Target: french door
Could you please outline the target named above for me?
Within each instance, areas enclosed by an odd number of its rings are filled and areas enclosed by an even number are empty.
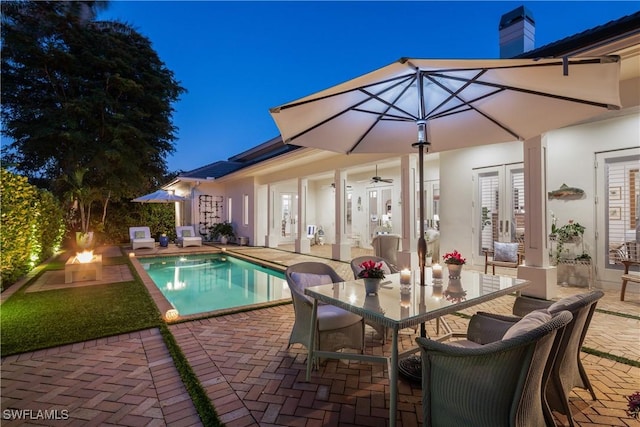
[[[369,232],[370,241],[379,233],[391,233],[393,229],[393,223],[394,215],[392,197],[393,190],[392,186],[376,186],[367,188],[368,198]]]
[[[297,197],[297,193],[280,193],[281,208],[280,219],[281,223],[280,232],[280,242],[293,242],[297,237],[297,222],[298,216]]]
[[[619,282],[622,267],[617,262],[617,251],[625,242],[636,241],[640,235],[640,149],[635,148],[600,153],[596,154],[596,252],[596,271],[597,279],[601,281]]]
[[[487,249],[492,251],[494,242],[515,242],[524,243],[525,226],[524,219],[525,208],[524,203],[524,168],[523,163],[518,163],[474,169],[473,180],[475,188],[473,205],[474,211],[473,239],[474,247],[474,263],[484,263],[483,251]]]

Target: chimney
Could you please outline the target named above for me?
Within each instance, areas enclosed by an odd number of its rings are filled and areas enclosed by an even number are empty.
[[[500,47],[500,58],[511,58],[519,55],[534,48],[535,30],[535,24],[532,13],[525,6],[521,6],[505,14],[501,18],[499,27]]]

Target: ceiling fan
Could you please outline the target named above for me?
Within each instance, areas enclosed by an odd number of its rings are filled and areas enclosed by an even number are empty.
[[[378,175],[378,171],[377,166],[376,164],[376,169],[375,176],[374,176],[370,179],[370,183],[377,183],[381,182],[388,183],[393,183],[393,179],[389,178],[383,178]]]

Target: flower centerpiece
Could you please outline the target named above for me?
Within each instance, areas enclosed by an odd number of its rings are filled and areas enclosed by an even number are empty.
[[[461,253],[456,250],[453,251],[448,253],[446,253],[443,257],[444,262],[447,266],[449,271],[449,278],[459,278],[461,271],[462,267],[466,262],[466,258],[462,257]]]
[[[456,250],[452,251],[454,252],[445,253],[443,257],[444,262],[449,265],[453,264],[456,265],[464,265],[466,262],[466,258],[463,258],[461,254]]]
[[[377,294],[380,284],[381,280],[385,278],[385,274],[382,262],[376,262],[372,260],[368,260],[363,262],[359,265],[360,271],[358,274],[358,277],[364,279],[365,285],[365,289],[367,294]]]
[[[379,279],[385,279],[384,271],[382,268],[382,262],[377,263],[373,260],[369,260],[361,263],[358,267],[362,270],[358,273],[358,277],[366,279],[368,278]]]

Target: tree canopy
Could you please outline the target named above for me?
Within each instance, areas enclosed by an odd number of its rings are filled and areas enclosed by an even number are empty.
[[[100,201],[105,209],[108,201],[130,199],[159,185],[167,174],[166,155],[173,153],[176,128],[172,125],[173,104],[185,90],[155,52],[149,39],[135,31],[130,25],[115,21],[94,21],[95,11],[106,2],[10,1],[2,3],[2,69],[2,133],[10,139],[1,156],[4,164],[34,180],[46,181],[57,195],[79,194],[70,184],[80,170],[84,173],[83,185],[101,193]]]

